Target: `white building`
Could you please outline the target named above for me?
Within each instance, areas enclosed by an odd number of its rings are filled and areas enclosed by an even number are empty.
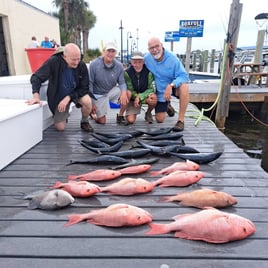
[[[0,76],[5,76],[29,74],[31,73],[31,69],[25,49],[28,45],[32,36],[36,36],[38,41],[41,43],[45,36],[47,36],[52,39],[53,38],[59,42],[60,42],[60,38],[59,19],[48,14],[20,0],[1,0],[0,3]]]

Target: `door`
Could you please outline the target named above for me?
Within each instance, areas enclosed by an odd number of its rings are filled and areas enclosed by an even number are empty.
[[[5,42],[4,33],[3,28],[2,17],[0,17],[0,76],[9,76],[9,71],[7,57]]]

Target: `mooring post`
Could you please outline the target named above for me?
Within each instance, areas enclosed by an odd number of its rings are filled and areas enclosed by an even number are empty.
[[[233,3],[231,5],[229,21],[228,29],[223,58],[223,63],[221,75],[221,92],[219,100],[217,107],[215,118],[215,124],[220,130],[224,130],[226,117],[228,117],[229,110],[229,106],[230,92],[232,80],[232,73],[235,53],[237,45],[237,41],[238,37],[241,18],[242,10],[243,5],[239,3],[239,0],[233,0]]]

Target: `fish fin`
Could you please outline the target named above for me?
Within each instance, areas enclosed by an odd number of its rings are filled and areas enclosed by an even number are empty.
[[[170,202],[170,197],[168,196],[162,196],[164,197],[160,197],[158,201],[159,202]]]
[[[169,232],[166,229],[166,225],[164,224],[152,223],[148,223],[148,225],[149,225],[151,229],[144,234],[150,235],[157,234],[164,234]]]
[[[61,188],[63,186],[62,183],[63,182],[58,181],[54,184],[55,185],[48,187],[53,189],[57,188]]]
[[[28,205],[28,209],[32,209],[31,210],[39,208],[38,204],[35,200],[31,199],[33,200],[30,200]]]
[[[150,176],[156,176],[160,174],[160,172],[158,171],[151,171],[150,174]]]
[[[65,179],[70,180],[74,180],[78,178],[80,178],[76,175],[70,175]]]
[[[68,215],[68,219],[69,219],[67,223],[63,225],[66,227],[80,222],[83,221],[83,217],[82,219],[81,215],[77,214],[70,214],[72,215]]]

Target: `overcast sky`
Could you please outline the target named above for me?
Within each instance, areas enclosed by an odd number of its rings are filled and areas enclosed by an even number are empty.
[[[116,41],[120,50],[121,40],[120,22],[122,19],[123,33],[123,46],[126,50],[128,32],[131,32],[132,39],[129,38],[129,51],[131,46],[131,42],[137,42],[138,35],[138,49],[143,52],[147,52],[147,39],[152,36],[157,36],[162,40],[165,47],[170,49],[170,42],[164,42],[165,32],[170,31],[179,31],[179,20],[204,20],[204,28],[203,37],[192,38],[192,50],[199,49],[203,50],[208,49],[214,49],[219,50],[223,48],[223,41],[226,37],[226,33],[228,26],[231,5],[233,0],[168,0],[161,1],[145,0],[137,0],[133,1],[123,0],[115,0],[111,1],[105,0],[88,0],[90,9],[97,18],[96,26],[89,32],[89,48],[101,48],[101,42]],[[267,0],[239,0],[243,5],[241,22],[238,40],[238,46],[247,46],[256,45],[257,35],[259,27],[254,19],[257,14],[264,13],[268,13],[268,7]],[[47,12],[55,10],[51,0],[22,0],[28,3]],[[180,38],[180,42],[174,42],[174,52],[182,54],[186,51],[186,38]],[[268,21],[266,21],[264,26],[266,29]],[[264,44],[267,45],[268,36]]]

